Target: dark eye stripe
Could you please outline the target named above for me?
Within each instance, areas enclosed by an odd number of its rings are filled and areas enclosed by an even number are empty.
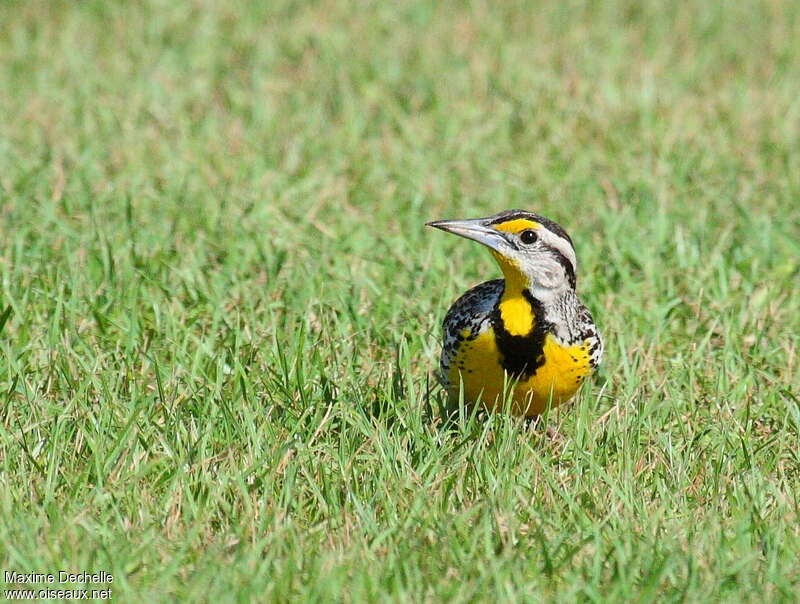
[[[524,219],[533,221],[538,223],[554,234],[566,240],[574,249],[574,245],[570,237],[564,229],[557,223],[545,217],[523,210],[507,210],[494,216],[490,224],[498,224],[517,219]]]

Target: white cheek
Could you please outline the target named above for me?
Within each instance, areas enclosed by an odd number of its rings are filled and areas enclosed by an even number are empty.
[[[546,264],[538,267],[535,275],[536,279],[535,288],[552,289],[558,287],[564,280],[561,267]]]

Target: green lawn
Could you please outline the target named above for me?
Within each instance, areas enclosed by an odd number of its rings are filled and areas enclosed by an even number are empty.
[[[106,571],[113,574],[113,599],[421,601],[791,601],[800,597],[800,6],[794,2],[391,2],[33,1],[5,0],[0,12],[0,572]],[[465,288],[500,274],[481,246],[423,227],[429,219],[479,217],[516,206],[559,220],[577,243],[580,292],[606,337],[604,370],[573,403],[546,419],[558,434],[552,439],[512,418],[462,416],[448,427],[437,420],[443,397],[435,378],[442,316]]]

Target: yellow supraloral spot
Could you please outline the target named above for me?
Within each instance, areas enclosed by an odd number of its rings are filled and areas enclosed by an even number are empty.
[[[516,233],[529,229],[537,229],[542,226],[537,222],[525,219],[515,219],[502,223],[491,225],[494,229],[507,232]]]

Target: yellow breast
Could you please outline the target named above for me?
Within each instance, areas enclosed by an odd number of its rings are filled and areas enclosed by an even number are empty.
[[[544,362],[528,379],[514,380],[503,368],[493,329],[489,328],[474,339],[463,339],[449,369],[449,394],[452,400],[457,400],[462,387],[465,401],[472,402],[480,401],[488,410],[498,410],[502,405],[507,394],[512,402],[511,412],[517,415],[531,416],[542,414],[549,405],[554,407],[572,398],[591,369],[588,343],[567,347],[563,346],[550,334],[546,335],[543,350]]]

